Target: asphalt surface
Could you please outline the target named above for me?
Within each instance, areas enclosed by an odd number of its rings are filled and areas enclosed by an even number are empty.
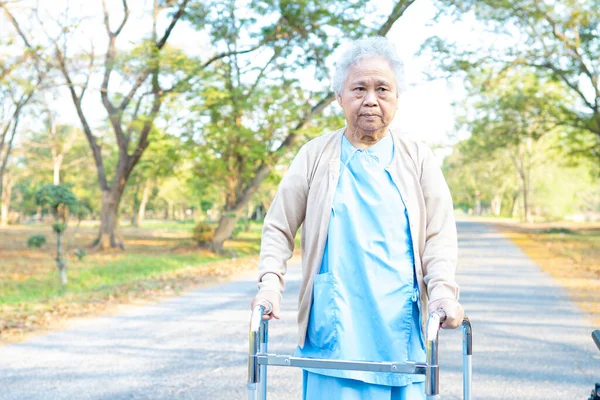
[[[253,275],[240,280],[202,289],[152,305],[137,308],[116,316],[81,321],[73,327],[0,348],[0,399],[112,399],[202,399],[221,400],[246,399],[246,362],[249,312],[249,302],[256,289]],[[600,354],[589,335],[593,329],[590,320],[568,300],[566,292],[517,248],[490,227],[480,223],[459,222],[460,260],[457,279],[461,287],[461,301],[472,321],[474,338],[473,373],[473,399],[527,399],[587,400],[595,381],[600,381]],[[300,274],[299,266],[290,266],[281,321],[270,323],[270,353],[291,354],[295,347],[295,313]],[[440,333],[441,386],[442,399],[462,399],[462,358],[460,329]],[[269,399],[301,399],[301,372],[295,369],[278,367],[269,369]]]

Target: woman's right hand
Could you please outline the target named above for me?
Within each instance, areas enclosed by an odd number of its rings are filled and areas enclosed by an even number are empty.
[[[254,298],[251,303],[251,309],[253,309],[259,305],[263,305],[265,308],[265,312],[263,315],[263,320],[280,319],[280,309],[281,295],[279,292],[272,290],[260,290]]]

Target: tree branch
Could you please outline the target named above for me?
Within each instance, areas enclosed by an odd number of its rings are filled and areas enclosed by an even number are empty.
[[[81,98],[77,94],[75,90],[75,86],[72,81],[67,68],[64,56],[57,44],[52,38],[53,42],[54,42],[59,69],[65,79],[79,118],[82,124],[84,132],[92,150],[95,162],[100,186],[104,190],[108,190],[108,184],[105,171],[100,147],[97,142],[96,138],[93,134],[82,108]]]
[[[95,60],[95,52],[93,42],[92,43],[90,57],[90,61],[88,69],[88,73],[84,84],[83,85],[79,98],[82,100],[89,85],[90,79],[93,71]]]
[[[262,46],[263,46],[265,42],[261,41],[260,43],[250,48],[243,50],[234,51],[230,51],[218,54],[212,57],[203,64],[201,65],[201,69],[205,69],[209,66],[214,62],[223,58],[234,55],[239,55],[248,53],[256,50]]]
[[[149,69],[144,70],[140,76],[139,76],[127,95],[124,98],[118,108],[119,112],[123,113],[133,98],[135,94],[139,88],[145,81],[149,77],[152,72],[152,68],[147,68]],[[179,19],[181,18],[187,5],[190,0],[184,0],[180,5],[178,10],[173,17],[161,40],[155,43],[156,48],[160,50],[163,48],[171,33]]]
[[[560,30],[557,21],[549,14],[540,8],[539,1],[536,1],[536,8],[544,17],[552,29],[552,33],[555,38],[564,44],[573,55],[575,59],[578,63],[582,72],[590,79],[595,95],[594,106],[590,106],[591,104],[586,99],[586,103],[597,113],[600,106],[599,102],[600,100],[600,89],[598,86],[598,80],[596,75],[590,69],[586,63],[580,51],[580,41],[573,42]],[[577,30],[575,27],[575,34],[577,39],[580,37]],[[571,87],[573,87],[566,80],[564,81]],[[582,97],[582,93],[578,90],[578,94]]]
[[[160,109],[162,102],[163,93],[159,85],[158,79],[159,71],[158,70],[158,65],[152,77],[152,92],[154,96],[149,118],[147,118],[141,130],[136,148],[130,158],[127,170],[128,175],[139,160],[144,151],[149,145],[148,137],[151,130],[154,125],[154,121]]]
[[[254,92],[263,76],[266,70],[273,61],[281,54],[282,48],[283,47],[280,47],[275,50],[273,55],[261,69],[255,81],[252,86],[249,90],[247,94],[248,97],[251,96],[253,92]],[[292,39],[288,39],[287,44],[289,44],[291,40]]]
[[[559,76],[570,88],[576,92],[583,101],[594,113],[598,113],[598,108],[597,104],[592,104],[587,98],[576,83],[570,81],[566,75],[564,71],[555,66],[549,61],[542,65],[542,66],[546,68],[551,70]]]
[[[17,32],[26,45],[28,49],[33,49],[33,46],[31,45],[23,31],[21,30],[20,26],[13,15],[12,14],[8,9],[6,2],[2,1],[0,1],[0,5],[4,10],[7,17],[17,31]]]
[[[393,8],[392,12],[382,26],[376,31],[379,36],[386,36],[392,27],[395,22],[402,16],[409,6],[413,4],[417,0],[399,0]]]
[[[0,181],[1,181],[3,177],[5,172],[13,145],[14,140],[16,136],[17,129],[19,122],[22,109],[33,96],[34,90],[27,93],[22,95],[20,100],[13,114],[13,120],[10,139],[6,145],[6,151],[3,158],[2,163],[0,167]],[[2,186],[1,182],[0,183],[0,187]],[[0,193],[2,193],[1,189]],[[6,126],[9,127],[10,125]],[[4,143],[4,136],[3,141]]]
[[[116,41],[117,37],[126,23],[129,15],[129,12],[126,0],[123,0],[124,16],[117,31],[113,32],[110,27],[109,15],[106,0],[102,0],[104,16],[104,22],[109,39],[108,48],[105,57],[105,70],[103,80],[101,87],[101,96],[102,102],[107,112],[116,137],[117,142],[120,152],[127,152],[128,143],[123,132],[121,124],[122,116],[122,112],[116,108],[111,102],[109,98],[108,91],[110,76],[114,67],[116,52]]]
[[[178,10],[174,15],[172,19],[170,24],[166,30],[163,36],[159,42],[155,43],[156,47],[160,50],[164,46],[176,24],[182,16],[184,12],[185,8],[189,2],[189,0],[183,0]]]

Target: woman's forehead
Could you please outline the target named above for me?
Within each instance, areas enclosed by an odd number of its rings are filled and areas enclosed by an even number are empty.
[[[374,58],[367,58],[363,59],[357,64],[350,67],[346,79],[346,83],[382,84],[391,85],[395,83],[395,79],[393,71],[388,61],[383,58],[376,57]]]
[[[370,76],[360,75],[352,79],[352,78],[347,81],[349,84],[368,85],[372,84],[378,86],[384,85],[389,86],[394,83],[393,79],[386,79],[385,77],[377,76]]]

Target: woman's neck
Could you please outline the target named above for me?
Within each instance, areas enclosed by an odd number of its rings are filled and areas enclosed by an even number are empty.
[[[367,132],[361,131],[357,129],[352,130],[348,128],[345,129],[344,134],[351,144],[356,148],[361,150],[365,150],[374,145],[380,140],[388,134],[389,129],[387,127],[379,131]]]

